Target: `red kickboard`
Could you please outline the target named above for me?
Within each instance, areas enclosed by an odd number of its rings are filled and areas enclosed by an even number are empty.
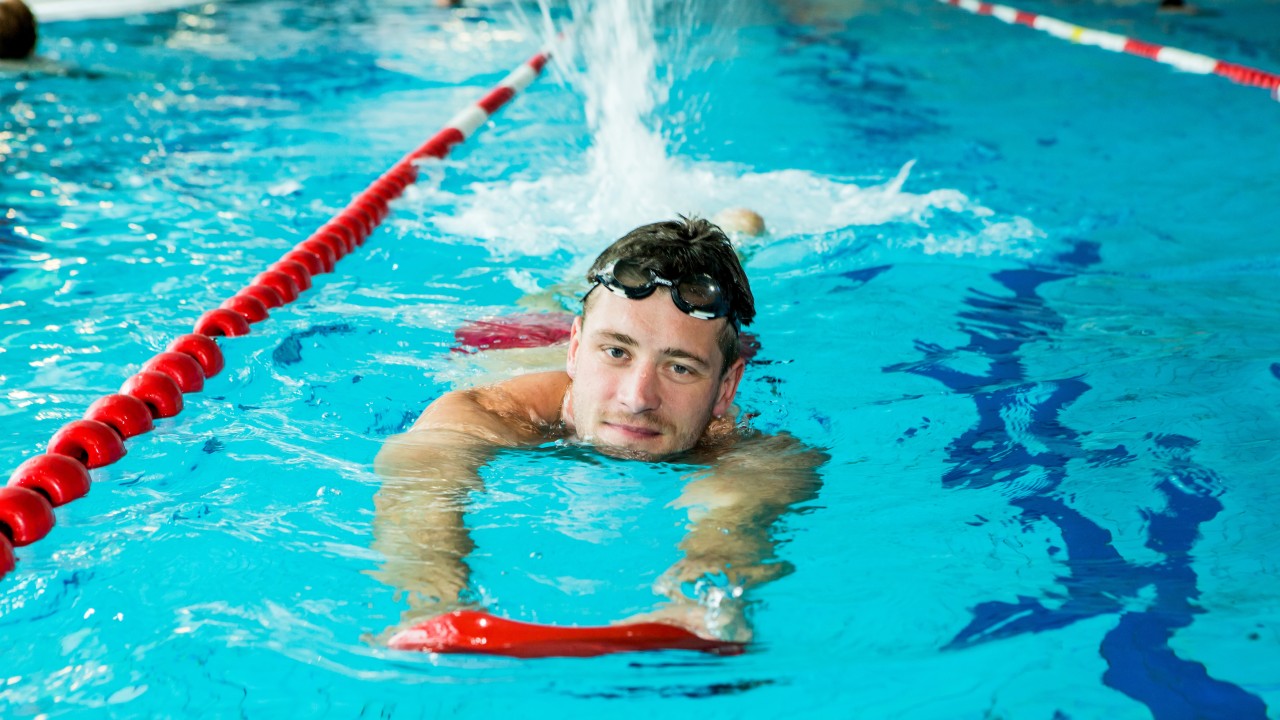
[[[530,348],[545,347],[568,341],[575,316],[569,313],[525,313],[471,321],[455,330],[456,349],[466,353],[476,350]],[[750,362],[760,348],[759,339],[751,333],[743,332],[741,336],[741,353],[744,360]]]
[[[569,339],[574,316],[568,313],[527,313],[470,321],[455,330],[455,339],[460,347],[482,350],[544,347],[564,342]]]
[[[464,610],[437,616],[396,634],[388,643],[392,649],[424,652],[486,654],[525,658],[554,657],[587,657],[616,653],[675,649],[700,651],[724,655],[741,654],[745,648],[743,644],[702,638],[682,628],[663,623],[637,623],[597,627],[572,627],[532,624],[496,617],[485,612]]]

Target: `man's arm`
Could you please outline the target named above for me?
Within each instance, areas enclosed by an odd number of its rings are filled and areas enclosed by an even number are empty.
[[[541,443],[559,422],[559,405],[569,380],[564,373],[542,373],[518,377],[495,385],[447,393],[432,403],[408,432],[388,439],[373,463],[384,484],[375,496],[374,547],[387,558],[377,577],[404,592],[410,607],[402,620],[409,621],[442,612],[466,604],[462,594],[469,584],[470,571],[464,559],[474,547],[463,519],[469,493],[483,489],[478,469],[490,459],[497,448]]]
[[[748,589],[774,580],[793,572],[793,565],[777,557],[773,526],[781,516],[799,504],[814,499],[821,484],[818,469],[829,458],[825,452],[806,446],[787,433],[774,436],[759,435],[740,441],[690,482],[673,505],[688,509],[689,531],[678,546],[685,556],[665,572],[655,587],[674,602],[649,617],[674,621],[700,633],[736,640],[748,640],[751,633],[742,614],[741,594]]]

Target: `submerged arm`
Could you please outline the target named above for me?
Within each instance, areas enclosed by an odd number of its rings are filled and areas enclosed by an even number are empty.
[[[827,458],[825,453],[805,446],[789,434],[760,436],[746,440],[720,458],[712,468],[688,484],[674,506],[687,508],[690,521],[689,532],[678,546],[686,556],[668,571],[669,578],[682,582],[694,581],[709,573],[724,573],[731,585],[744,588],[768,582],[791,572],[793,566],[776,558],[776,543],[771,532],[775,521],[798,504],[815,498],[821,483],[817,469]]]
[[[375,497],[374,546],[387,560],[376,576],[405,593],[410,608],[403,619],[409,621],[467,604],[463,594],[469,583],[471,571],[464,560],[475,546],[463,521],[469,493],[484,489],[478,470],[500,449],[542,442],[558,416],[557,387],[560,373],[548,373],[521,377],[492,386],[448,393],[433,402],[408,432],[389,438],[375,459],[375,470],[384,482]]]
[[[687,508],[690,521],[687,534],[678,545],[685,556],[666,571],[657,584],[657,590],[671,599],[674,603],[656,614],[691,626],[695,631],[728,639],[746,640],[751,635],[741,614],[741,593],[790,573],[795,567],[777,557],[773,527],[780,517],[800,503],[814,499],[821,484],[817,468],[827,460],[827,454],[807,446],[787,434],[773,436],[758,436],[744,440],[719,458],[712,467],[687,484],[674,506]]]

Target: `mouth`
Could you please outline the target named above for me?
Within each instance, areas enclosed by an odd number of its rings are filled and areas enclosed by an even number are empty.
[[[603,426],[610,429],[615,434],[632,441],[642,441],[651,440],[662,436],[663,433],[659,430],[648,426],[624,423],[610,422],[602,422]]]

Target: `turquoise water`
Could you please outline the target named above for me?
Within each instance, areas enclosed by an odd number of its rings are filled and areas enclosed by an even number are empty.
[[[555,69],[423,179],[368,242],[296,303],[224,346],[228,368],[95,478],[93,493],[62,508],[50,536],[18,552],[18,569],[0,582],[3,717],[193,716],[478,717],[510,712],[919,718],[1275,718],[1280,692],[1280,625],[1271,475],[1277,459],[1280,341],[1276,338],[1280,105],[1260,91],[1057,40],[930,2],[848,5],[829,21],[795,20],[751,2],[692,32],[673,14],[658,17],[657,95],[643,125],[610,145],[593,82]],[[787,431],[830,453],[819,497],[782,519],[780,553],[797,571],[751,596],[756,639],[747,655],[725,658],[675,653],[534,661],[393,653],[373,641],[403,612],[373,547],[374,453],[440,393],[515,362],[452,353],[453,329],[469,318],[514,312],[521,297],[561,282],[611,238],[650,218],[744,204],[760,209],[773,232],[749,252],[762,348],[739,397],[760,430]],[[5,69],[0,136],[0,445],[11,469],[150,357],[537,49],[541,41],[502,5],[450,13],[390,0],[331,6],[275,0],[210,3],[182,11],[45,26],[42,70]],[[547,448],[500,456],[473,511],[475,591],[496,614],[542,622],[603,623],[653,607],[652,581],[677,558],[683,517],[669,506],[692,468],[622,462]],[[1024,9],[1277,71],[1276,2],[1217,4],[1218,16],[1159,18],[1142,6],[1030,3]]]

